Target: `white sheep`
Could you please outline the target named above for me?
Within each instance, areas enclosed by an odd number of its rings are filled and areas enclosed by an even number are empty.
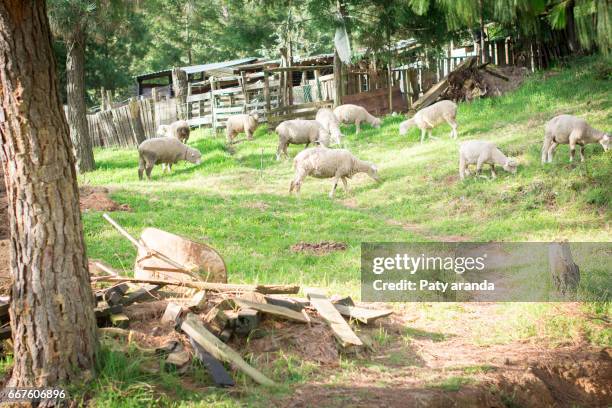
[[[445,121],[452,127],[450,137],[456,139],[457,137],[457,124],[456,120],[457,106],[453,101],[444,100],[422,109],[415,114],[414,117],[401,123],[399,129],[400,135],[406,135],[411,127],[416,125],[421,131],[421,137],[420,142],[423,142],[426,133],[428,133],[431,139],[432,129]]]
[[[584,150],[586,144],[595,143],[600,143],[605,151],[609,150],[611,134],[592,128],[584,119],[569,115],[559,115],[550,120],[545,127],[545,135],[542,150],[541,160],[543,164],[552,162],[554,151],[559,144],[569,144],[570,150],[570,163],[574,158],[576,145],[580,145],[580,153],[581,161],[585,161]]]
[[[156,135],[156,136],[161,137],[166,137],[170,136],[170,126],[168,125],[161,125],[157,128]]]
[[[287,149],[289,144],[305,144],[307,148],[310,143],[316,143],[325,146],[329,146],[329,134],[320,123],[315,120],[294,119],[283,122],[277,126],[275,130],[279,137],[279,143],[276,156],[276,160],[280,160],[281,154],[288,158]]]
[[[317,121],[322,125],[325,130],[329,132],[335,144],[340,145],[343,136],[340,129],[340,125],[338,120],[334,113],[331,109],[327,108],[320,108],[317,113],[315,119]]]
[[[340,123],[349,124],[355,124],[356,128],[356,133],[360,133],[360,124],[363,122],[367,123],[376,128],[381,127],[381,120],[372,115],[364,108],[360,106],[351,104],[344,104],[346,105],[341,105],[335,108],[333,112]]]
[[[306,149],[299,153],[294,159],[295,177],[291,183],[289,191],[290,193],[294,190],[299,193],[303,179],[307,176],[312,176],[318,178],[333,178],[333,186],[329,196],[333,198],[337,187],[338,181],[342,180],[345,191],[348,191],[347,179],[358,173],[366,173],[377,182],[381,181],[378,175],[378,169],[374,164],[360,160],[347,150],[343,149],[328,149],[324,147],[317,147]]]
[[[201,164],[201,154],[198,150],[185,145],[176,138],[172,137],[161,137],[146,140],[141,143],[138,148],[139,158],[139,166],[138,171],[139,179],[142,180],[145,170],[148,179],[150,179],[151,172],[155,164],[160,164],[167,166],[162,171],[168,170],[171,171],[172,164],[182,160],[197,164]]]
[[[463,181],[467,172],[469,175],[468,166],[471,164],[476,164],[476,170],[479,175],[485,163],[490,165],[492,177],[496,178],[495,165],[500,165],[505,170],[514,174],[517,170],[517,164],[514,159],[506,157],[497,147],[493,142],[478,140],[467,141],[461,144],[459,150],[459,169],[460,177]]]
[[[234,137],[240,133],[245,132],[248,140],[253,140],[253,134],[257,128],[258,124],[259,117],[257,112],[252,112],[249,114],[240,114],[234,115],[229,117],[226,123],[226,131],[227,139],[228,143],[233,143]]]

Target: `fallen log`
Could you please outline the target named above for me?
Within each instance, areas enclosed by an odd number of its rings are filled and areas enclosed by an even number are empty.
[[[148,279],[142,279],[122,277],[104,276],[106,277],[99,277],[96,281],[119,282],[124,282],[143,283],[157,285],[163,285],[182,286],[195,289],[216,291],[219,292],[258,292],[264,294],[295,294],[299,292],[300,287],[297,285],[260,285],[238,284],[231,284],[207,282],[175,281]]]

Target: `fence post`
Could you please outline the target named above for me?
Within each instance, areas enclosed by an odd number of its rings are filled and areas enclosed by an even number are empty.
[[[215,78],[211,76],[209,79],[210,83],[210,93],[211,115],[211,121],[213,132],[216,138],[217,131],[216,116],[215,107],[216,109],[216,104],[214,92],[216,88]]]
[[[264,70],[264,95],[266,106],[266,116],[268,123],[270,119],[271,103],[270,99],[269,78],[269,72],[266,70]]]
[[[240,82],[244,98],[244,113],[248,113],[248,109],[249,101],[247,88],[245,71],[241,71],[240,74]]]
[[[130,120],[132,129],[136,144],[139,145],[146,139],[145,131],[140,118],[140,107],[138,102],[136,98],[132,97],[129,102],[129,106]]]

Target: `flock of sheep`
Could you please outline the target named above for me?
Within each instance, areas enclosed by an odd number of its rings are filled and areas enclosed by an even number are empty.
[[[287,150],[289,144],[307,145],[294,159],[295,177],[291,182],[289,192],[299,192],[305,176],[333,179],[333,186],[329,195],[333,198],[339,181],[343,183],[344,188],[348,192],[347,179],[358,173],[365,173],[375,180],[380,181],[377,167],[373,164],[359,159],[346,149],[331,149],[330,144],[343,145],[340,124],[355,124],[357,134],[363,122],[376,128],[380,127],[381,121],[359,106],[349,104],[338,106],[333,110],[325,108],[319,110],[314,120],[297,119],[284,121],[275,128],[279,141],[276,155],[277,161],[283,156],[288,157]],[[148,179],[155,164],[162,164],[162,171],[171,171],[171,165],[180,160],[185,160],[199,165],[201,158],[200,152],[184,144],[189,137],[189,125],[184,121],[178,121],[168,126],[159,126],[157,138],[146,140],[139,147],[139,176],[141,180],[145,169]],[[570,163],[574,158],[576,146],[580,146],[580,160],[584,161],[585,144],[600,143],[606,152],[610,144],[610,135],[588,125],[585,120],[571,115],[559,115],[550,120],[545,127],[545,135],[542,150],[542,163],[551,163],[554,151],[559,144],[570,144]],[[462,180],[468,172],[468,165],[476,165],[476,172],[480,173],[484,164],[490,165],[492,177],[496,177],[495,166],[501,166],[505,171],[516,173],[517,163],[514,159],[506,157],[493,142],[482,140],[471,140],[459,144],[459,174]],[[445,122],[451,126],[451,138],[457,139],[457,106],[453,101],[443,100],[418,111],[412,118],[401,123],[399,127],[399,135],[405,135],[413,125],[421,129],[421,144],[428,132],[430,139],[433,128]],[[251,141],[259,120],[257,113],[233,115],[227,120],[226,131],[228,143],[232,143],[236,135],[244,132]],[[317,147],[308,148],[311,143]]]

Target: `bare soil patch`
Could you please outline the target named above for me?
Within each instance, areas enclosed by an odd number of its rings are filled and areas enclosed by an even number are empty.
[[[118,204],[109,197],[109,189],[105,187],[86,186],[79,186],[80,200],[80,205],[81,211],[87,211],[91,210],[96,211],[132,211],[128,204]]]
[[[302,242],[295,244],[290,247],[293,252],[306,252],[311,253],[318,256],[325,255],[331,252],[338,251],[345,251],[348,247],[347,243],[342,242],[324,241],[320,241],[322,242],[314,243]]]

